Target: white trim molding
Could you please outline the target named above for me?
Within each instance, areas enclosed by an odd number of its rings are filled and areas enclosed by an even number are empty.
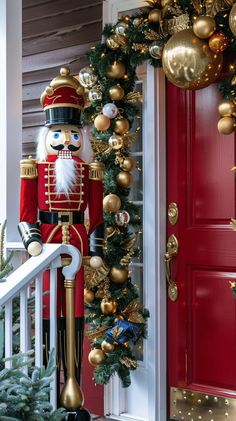
[[[144,195],[143,200],[143,238],[144,282],[143,288],[144,292],[144,304],[150,311],[150,318],[148,322],[148,339],[144,343],[144,360],[132,377],[133,382],[130,388],[123,390],[118,379],[114,377],[105,389],[105,412],[111,419],[123,421],[167,421],[167,359],[166,336],[166,283],[163,265],[163,256],[165,252],[166,240],[166,133],[165,78],[163,72],[155,69],[149,65],[143,65],[138,71],[138,75],[143,83],[143,188]],[[130,10],[143,6],[146,2],[139,0],[105,0],[103,3],[104,23],[116,23],[119,12],[125,14]],[[136,402],[136,410],[132,411],[133,406],[129,401]],[[131,399],[132,392],[134,395]]]
[[[22,0],[0,0],[0,32],[1,66],[0,91],[0,116],[1,138],[0,171],[0,188],[1,194],[0,223],[7,219],[7,241],[18,241],[17,225],[19,209],[19,162],[21,158],[22,142],[22,69],[21,65],[22,61]]]

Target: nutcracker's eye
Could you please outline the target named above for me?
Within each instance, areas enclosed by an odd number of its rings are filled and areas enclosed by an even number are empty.
[[[74,134],[73,133],[72,138],[74,141],[78,141],[80,137],[79,136],[78,134]]]
[[[53,137],[54,139],[58,139],[60,135],[59,133],[55,132],[53,135]]]

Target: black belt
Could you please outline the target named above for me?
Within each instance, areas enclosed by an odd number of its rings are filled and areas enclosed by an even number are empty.
[[[67,223],[67,222],[71,224],[83,224],[84,222],[84,213],[81,213],[77,211],[51,212],[44,211],[40,211],[39,214],[39,218],[41,222],[41,223],[50,224]]]

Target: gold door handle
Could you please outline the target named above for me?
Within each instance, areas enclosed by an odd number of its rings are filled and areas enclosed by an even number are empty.
[[[166,277],[168,284],[169,284],[168,289],[168,294],[169,298],[173,301],[176,301],[178,297],[178,288],[176,284],[172,278],[172,274],[171,267],[172,259],[177,256],[179,246],[178,241],[174,234],[172,234],[169,238],[167,244],[167,251],[164,256],[164,260]]]

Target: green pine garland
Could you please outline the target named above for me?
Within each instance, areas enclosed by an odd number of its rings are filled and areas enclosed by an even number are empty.
[[[98,350],[99,362],[93,361],[96,366],[94,372],[95,383],[106,384],[112,375],[118,374],[124,387],[130,386],[130,371],[136,369],[137,363],[132,344],[145,337],[147,333],[147,319],[150,313],[139,303],[139,294],[130,276],[121,284],[114,283],[110,271],[114,267],[122,270],[128,266],[124,263],[127,253],[127,244],[134,234],[140,231],[140,218],[137,207],[129,200],[129,188],[120,187],[115,179],[122,169],[123,160],[130,156],[130,147],[132,140],[130,136],[135,119],[139,117],[138,96],[134,94],[137,66],[147,61],[154,67],[162,67],[161,55],[164,46],[173,33],[176,23],[176,18],[182,17],[185,25],[182,29],[191,27],[195,18],[200,15],[208,14],[215,18],[217,31],[223,31],[229,40],[229,49],[233,50],[236,46],[235,39],[230,30],[228,20],[230,9],[234,2],[230,0],[175,0],[171,1],[157,0],[148,0],[146,8],[131,17],[127,16],[121,17],[115,25],[106,25],[103,32],[103,42],[91,48],[88,57],[90,64],[90,69],[84,69],[96,77],[96,82],[82,85],[97,91],[97,96],[90,96],[90,106],[84,111],[83,120],[84,125],[91,124],[102,111],[104,105],[111,103],[115,104],[121,116],[128,121],[131,132],[118,134],[115,129],[116,118],[110,120],[110,127],[106,130],[98,130],[94,125],[92,133],[92,145],[97,160],[105,164],[104,188],[106,196],[111,193],[117,195],[121,201],[120,210],[127,211],[130,217],[129,223],[121,226],[117,223],[116,212],[107,212],[105,208],[104,218],[107,230],[106,247],[104,261],[108,270],[108,281],[105,297],[108,291],[108,301],[115,302],[116,306],[112,314],[104,314],[100,306],[104,298],[100,291],[100,283],[90,286],[90,290],[96,297],[87,304],[87,321],[89,325],[87,334],[91,341],[91,347]],[[108,74],[109,65],[120,62],[125,65],[125,74],[117,78],[111,78]],[[123,88],[124,96],[115,102],[109,91],[114,85]],[[118,150],[113,148],[109,140],[113,134],[123,139],[123,146]],[[232,88],[230,83],[226,80],[221,83],[220,90],[228,96],[232,97]],[[150,18],[150,13],[153,9],[159,11],[161,17],[159,22],[153,22]],[[139,249],[134,247],[130,252],[132,257],[139,255]],[[104,341],[112,346],[110,350],[103,348]],[[80,72],[80,80],[82,84],[83,76]]]

